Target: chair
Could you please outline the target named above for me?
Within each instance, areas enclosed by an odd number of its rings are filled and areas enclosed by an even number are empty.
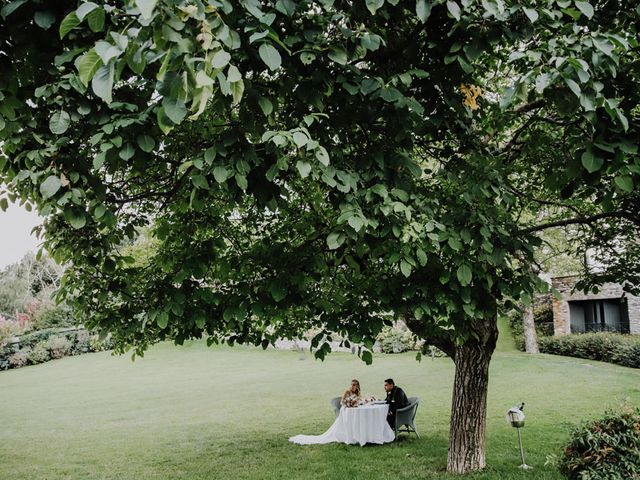
[[[341,407],[341,399],[340,397],[336,397],[332,399],[331,399],[330,403],[334,410],[336,417],[339,415]]]
[[[396,418],[394,431],[397,439],[398,433],[403,432],[409,433],[414,432],[419,439],[420,437],[416,429],[414,421],[420,400],[418,397],[408,397],[409,404],[405,407],[396,410]],[[403,431],[402,427],[406,427]]]

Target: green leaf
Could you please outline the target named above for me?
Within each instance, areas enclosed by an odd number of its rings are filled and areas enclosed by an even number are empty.
[[[375,34],[371,34],[366,32],[361,39],[361,43],[363,47],[371,51],[375,51],[379,49],[381,42],[381,37]]]
[[[623,113],[621,109],[617,108],[616,107],[615,112],[618,120],[623,127],[625,131],[627,131],[629,127],[628,119],[626,117]]]
[[[294,142],[298,148],[302,148],[304,146],[308,143],[310,139],[309,138],[305,133],[298,131],[293,134],[293,138]]]
[[[84,211],[71,207],[67,207],[64,211],[64,217],[71,226],[75,229],[79,229],[83,228],[86,224],[86,217]]]
[[[366,223],[366,219],[364,218],[360,215],[353,215],[348,218],[348,224],[357,232],[359,232]]]
[[[316,55],[310,52],[302,52],[300,55],[300,60],[301,60],[303,64],[308,65],[312,63],[315,59]]]
[[[604,164],[604,160],[600,158],[595,156],[591,150],[587,150],[582,154],[581,159],[582,165],[591,173],[599,170]]]
[[[205,151],[204,155],[205,163],[206,161],[208,165],[211,165],[216,156],[216,148],[214,147],[210,147],[206,150]]]
[[[270,70],[274,71],[278,69],[281,65],[281,57],[279,53],[271,44],[267,43],[263,43],[259,48],[259,54],[263,62],[267,65]]]
[[[136,140],[141,150],[148,153],[152,151],[154,149],[155,145],[155,140],[150,136],[145,134],[143,135],[138,135]]]
[[[335,62],[341,65],[346,65],[348,61],[348,59],[347,54],[345,50],[341,48],[333,48],[328,52],[328,57]]]
[[[284,299],[287,295],[287,290],[283,285],[278,282],[274,283],[270,283],[270,292],[272,296],[273,299],[277,302],[279,302]]]
[[[106,208],[104,205],[100,204],[101,205],[97,205],[94,210],[94,217],[97,219],[101,219],[99,218],[103,217],[106,212]]]
[[[96,53],[98,54],[104,65],[108,64],[111,59],[119,57],[124,51],[120,48],[105,41],[97,41],[94,48]]]
[[[260,97],[258,101],[260,107],[264,115],[267,116],[271,114],[273,110],[273,105],[271,101],[268,98],[264,97]]]
[[[215,69],[221,69],[228,65],[231,58],[231,55],[227,52],[223,50],[219,50],[219,51],[215,53],[211,61],[211,66]]]
[[[197,187],[202,189],[209,190],[210,186],[205,176],[201,175],[193,175],[191,178],[192,183]]]
[[[246,176],[238,174],[237,173],[234,177],[238,186],[241,190],[246,191],[248,187],[248,182]]]
[[[614,180],[616,185],[625,192],[629,193],[633,192],[634,184],[632,177],[628,175],[619,175],[621,176],[616,176]]]
[[[242,98],[244,91],[244,82],[241,80],[231,83],[230,85],[233,101],[231,102],[235,105],[239,104]]]
[[[92,90],[96,95],[108,104],[112,102],[112,93],[114,78],[114,67],[113,63],[108,66],[103,66],[98,69],[92,79]]]
[[[575,1],[575,6],[589,19],[590,19],[594,16],[594,11],[593,7],[589,2],[585,1]]]
[[[373,361],[373,357],[371,352],[367,350],[366,350],[362,352],[361,357],[363,361],[364,361],[366,365],[371,365]]]
[[[574,94],[579,98],[581,94],[581,89],[577,82],[569,78],[565,78],[565,81]]]
[[[145,19],[149,19],[153,15],[153,11],[156,5],[157,0],[135,0],[135,3],[141,13],[141,16]]]
[[[99,32],[103,30],[105,22],[105,11],[103,8],[99,8],[92,11],[87,15],[86,19],[91,31],[95,32]]]
[[[329,166],[330,162],[330,159],[327,151],[325,147],[321,146],[316,149],[315,154],[317,160],[325,166]]]
[[[200,87],[213,85],[216,82],[202,70],[201,70],[197,72],[196,77],[196,84]]]
[[[523,10],[525,14],[529,19],[531,23],[535,23],[539,16],[538,12],[535,9],[531,8],[524,7]]]
[[[327,236],[327,244],[329,248],[329,249],[334,250],[338,248],[343,244],[345,239],[344,234],[337,232],[333,232]]]
[[[48,11],[37,11],[34,16],[34,20],[36,24],[45,30],[48,30],[55,22],[55,17],[52,12]]]
[[[416,13],[419,19],[424,24],[428,19],[430,15],[431,11],[432,5],[431,3],[427,3],[426,0],[417,0],[416,5]]]
[[[187,109],[184,101],[174,99],[170,97],[165,97],[163,100],[162,105],[164,108],[165,113],[170,120],[176,124],[180,124],[185,117],[187,113]]]
[[[168,313],[165,311],[161,311],[156,317],[156,323],[159,327],[163,329],[167,327],[168,323],[169,317]]]
[[[462,246],[462,245],[457,237],[449,237],[447,244],[456,252],[461,250]]]
[[[97,53],[94,48],[92,48],[76,60],[76,67],[78,71],[81,82],[86,86],[87,86],[103,63],[100,57]]]
[[[371,13],[373,16],[376,12],[376,11],[384,5],[384,0],[366,0],[366,5],[368,9]]]
[[[452,0],[448,0],[446,3],[447,8],[449,12],[456,20],[460,20],[461,16],[461,10],[459,6],[456,2]]]
[[[471,283],[472,277],[472,272],[470,268],[467,264],[462,264],[457,270],[456,274],[457,278],[462,286],[467,286]]]
[[[166,53],[162,62],[161,66],[156,75],[156,79],[160,81],[162,81],[169,67],[172,57],[172,51],[170,48]]]
[[[230,64],[227,75],[227,80],[231,83],[242,81],[242,75],[236,66]]]
[[[63,110],[59,112],[55,112],[50,118],[49,123],[49,128],[51,132],[57,135],[60,135],[66,132],[70,125],[71,120],[69,114]]]
[[[106,151],[101,151],[94,157],[93,164],[93,168],[97,170],[101,168],[104,163],[106,159]]]
[[[550,84],[551,80],[551,76],[549,74],[545,73],[540,75],[536,78],[536,90],[538,93],[542,93],[546,87]]]
[[[310,174],[311,170],[311,166],[308,162],[302,161],[298,161],[296,165],[296,167],[298,170],[302,178],[306,178]]]
[[[75,12],[78,19],[79,19],[81,23],[89,13],[94,10],[98,8],[99,8],[98,5],[92,2],[87,2],[83,3],[77,8]]]
[[[2,16],[4,20],[5,19],[15,11],[15,10],[28,1],[29,0],[15,0],[11,2],[4,6],[0,10],[0,16]]]
[[[418,248],[416,251],[416,255],[419,262],[421,266],[425,266],[428,262],[428,258],[426,254],[422,249]]]
[[[131,144],[127,142],[123,148],[119,151],[119,157],[124,160],[126,161],[133,157],[135,153],[135,149],[134,148]]]
[[[400,263],[400,269],[402,273],[405,277],[409,277],[411,274],[412,270],[412,266],[407,262],[403,259]]]
[[[57,193],[61,186],[60,178],[56,175],[51,175],[46,178],[44,182],[40,186],[40,192],[44,199],[48,199]]]
[[[74,10],[74,12],[68,14],[63,20],[60,25],[59,30],[60,39],[63,39],[70,31],[76,27],[81,23]]]
[[[227,169],[223,166],[217,166],[213,171],[214,179],[215,177],[216,182],[220,184],[225,182],[229,176]]]

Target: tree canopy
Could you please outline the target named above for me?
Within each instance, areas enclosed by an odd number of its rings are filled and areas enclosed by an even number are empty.
[[[633,1],[375,0],[358,1],[142,0],[98,3],[13,0],[0,9],[0,139],[3,143],[0,171],[9,199],[32,202],[47,219],[44,230],[45,245],[60,262],[70,264],[59,296],[72,299],[88,326],[113,333],[120,351],[133,346],[140,355],[150,343],[169,338],[179,342],[206,334],[209,342],[268,344],[278,338],[294,336],[314,325],[323,328],[314,344],[321,359],[331,350],[325,338],[335,331],[361,346],[362,359],[370,363],[373,339],[390,317],[403,317],[413,332],[452,356],[460,373],[477,367],[478,385],[462,375],[455,381],[449,470],[462,472],[484,467],[484,422],[488,363],[496,341],[496,311],[517,301],[528,302],[540,283],[532,269],[540,230],[572,224],[577,248],[597,252],[612,268],[585,281],[587,287],[623,272],[630,288],[640,283],[638,117],[638,7]],[[125,246],[150,224],[155,251],[141,262],[127,254]],[[460,415],[475,415],[478,442],[464,436]],[[478,389],[478,413],[462,412],[471,390]]]

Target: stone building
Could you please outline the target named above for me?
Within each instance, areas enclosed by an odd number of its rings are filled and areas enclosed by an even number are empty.
[[[562,294],[562,300],[553,299],[553,314],[555,335],[574,333],[610,331],[616,332],[640,334],[640,297],[627,294],[623,296],[623,290],[621,284],[609,283],[602,285],[598,293],[584,293],[579,291],[573,292],[573,288],[579,279],[579,276],[567,276],[552,278],[552,286]]]

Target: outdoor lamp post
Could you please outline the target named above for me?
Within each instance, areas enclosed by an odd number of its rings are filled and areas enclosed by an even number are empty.
[[[529,466],[525,463],[524,452],[522,444],[522,439],[521,435],[520,428],[524,427],[524,423],[525,416],[523,412],[524,405],[524,401],[519,407],[513,407],[508,410],[507,414],[506,419],[513,427],[517,429],[518,435],[519,447],[521,456],[522,464],[518,467],[524,470],[532,469],[533,467]]]

